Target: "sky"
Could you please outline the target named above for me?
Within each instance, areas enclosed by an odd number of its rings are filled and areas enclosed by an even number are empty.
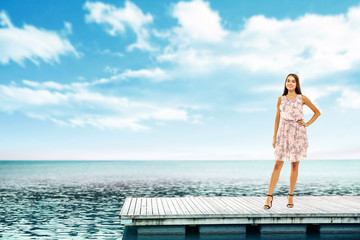
[[[118,1],[0,0],[0,160],[274,160],[273,138],[277,99],[282,95],[286,76],[295,72],[300,78],[302,92],[321,112],[320,117],[307,128],[309,143],[307,160],[360,159],[360,1],[319,0],[315,1],[266,0],[218,1],[150,1],[146,0]],[[308,122],[314,113],[304,105],[304,121]]]

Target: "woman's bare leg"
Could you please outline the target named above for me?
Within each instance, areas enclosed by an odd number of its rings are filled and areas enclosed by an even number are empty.
[[[275,187],[278,181],[282,167],[284,162],[282,161],[276,161],[274,167],[271,177],[268,191],[268,195],[272,195]],[[266,205],[270,205],[271,197],[267,197],[265,204]],[[266,208],[265,206],[264,208]]]
[[[297,180],[298,174],[298,167],[300,162],[292,162],[291,165],[290,183],[290,187],[289,194],[291,194],[292,195],[294,191]],[[288,204],[293,204],[293,198],[292,196],[288,196]]]

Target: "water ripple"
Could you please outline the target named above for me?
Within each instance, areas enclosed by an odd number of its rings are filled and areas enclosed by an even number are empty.
[[[35,171],[25,174],[12,170],[13,174],[9,174],[9,168],[0,168],[0,238],[7,239],[122,239],[124,228],[120,223],[118,216],[122,205],[127,196],[139,197],[208,196],[265,196],[271,171],[271,164],[269,169],[256,174],[257,169],[251,170],[251,174],[232,169],[230,165],[226,171],[214,173],[217,166],[207,171],[204,166],[190,173],[185,171],[191,168],[166,169],[164,174],[158,170],[157,175],[151,175],[146,167],[134,174],[135,169],[130,176],[125,170],[121,173],[113,172],[107,167],[108,174],[104,174],[105,170],[97,167],[92,171],[88,171],[77,175],[75,170],[69,174],[58,175],[53,171],[46,175],[46,171],[36,166],[41,169],[42,175]],[[309,172],[300,175],[294,194],[299,195],[360,195],[359,175],[349,175],[349,171],[345,174],[327,178],[320,177]],[[273,194],[286,196],[289,188],[288,177],[282,176]],[[352,167],[353,172],[358,172],[359,168]],[[80,164],[78,169],[83,169]],[[98,172],[103,172],[100,176]],[[23,170],[27,171],[24,166]],[[200,170],[201,174],[197,174]]]

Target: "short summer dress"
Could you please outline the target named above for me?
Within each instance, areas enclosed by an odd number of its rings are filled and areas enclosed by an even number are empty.
[[[297,123],[297,121],[303,119],[303,114],[302,95],[298,94],[294,99],[290,99],[285,96],[281,96],[280,112],[281,120],[281,124],[276,137],[276,143],[274,156],[275,160],[280,161],[284,161],[297,162],[307,157],[308,138],[307,137],[306,127]]]

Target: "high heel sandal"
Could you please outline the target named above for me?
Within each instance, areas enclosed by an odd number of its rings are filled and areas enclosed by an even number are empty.
[[[294,204],[287,204],[288,209],[289,208],[293,208]],[[289,194],[287,195],[293,197],[293,194]]]
[[[264,207],[268,207],[263,209],[267,210],[270,209],[272,207],[273,195],[266,195],[269,196],[272,198],[270,202],[270,205],[266,205],[268,204],[264,205]]]

